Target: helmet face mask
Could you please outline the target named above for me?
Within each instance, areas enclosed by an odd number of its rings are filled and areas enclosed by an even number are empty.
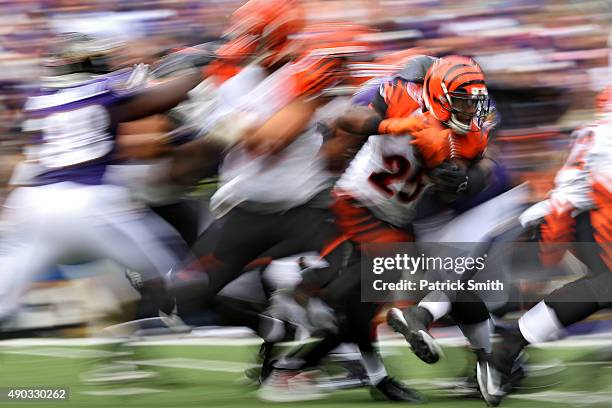
[[[482,71],[476,62],[466,57],[452,56],[439,59],[428,71],[425,77],[423,91],[423,98],[427,108],[437,120],[443,123],[457,133],[462,134],[480,130],[490,110],[490,102]]]
[[[475,88],[473,94],[468,94],[464,89],[460,89],[454,92],[450,92],[447,94],[450,101],[451,113],[449,121],[449,126],[459,133],[466,133],[474,129],[473,124],[477,129],[481,129],[490,109],[490,100],[488,96],[486,88]]]

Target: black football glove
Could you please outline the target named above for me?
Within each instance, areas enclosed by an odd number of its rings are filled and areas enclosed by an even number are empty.
[[[434,188],[438,191],[449,193],[464,193],[468,188],[469,182],[468,167],[459,163],[450,161],[447,160],[431,171],[430,176],[435,186]]]

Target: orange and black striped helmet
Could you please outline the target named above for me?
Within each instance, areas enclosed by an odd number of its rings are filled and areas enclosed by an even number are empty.
[[[490,102],[483,72],[479,65],[471,58],[460,56],[449,56],[438,59],[429,69],[424,79],[423,92],[423,98],[427,108],[434,117],[458,133],[462,134],[480,130],[489,112]]]
[[[261,56],[263,65],[273,65],[282,55],[290,42],[289,37],[302,30],[305,23],[304,12],[297,0],[250,0],[234,12],[231,18],[230,25],[224,36],[230,40],[218,50],[217,54],[222,58],[236,60],[243,60],[249,56]]]

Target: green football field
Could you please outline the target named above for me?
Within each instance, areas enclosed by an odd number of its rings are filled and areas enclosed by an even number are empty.
[[[0,346],[0,388],[67,387],[71,390],[69,400],[61,402],[1,402],[0,406],[31,407],[222,407],[254,407],[272,404],[259,401],[253,389],[243,381],[243,371],[253,359],[258,346],[229,341],[217,341],[207,345],[194,342],[183,345],[147,343],[128,347],[68,345],[60,342],[41,345],[29,345],[13,342]],[[530,350],[531,361],[539,368],[537,375],[524,382],[525,390],[504,401],[503,406],[548,408],[585,406],[612,407],[612,364],[597,359],[592,348],[573,347]],[[460,398],[443,387],[444,382],[465,372],[468,366],[466,351],[461,347],[445,348],[446,357],[437,364],[429,366],[412,356],[408,348],[397,344],[381,348],[390,373],[424,393],[428,399],[427,406],[436,408],[465,407],[485,407],[483,400]],[[126,364],[132,362],[156,375],[150,379],[135,381],[126,380],[114,385],[88,385],[81,380],[81,374],[111,360],[109,356]],[[273,404],[279,407],[373,407],[388,403],[373,400],[366,388],[334,392],[324,399],[308,402]]]

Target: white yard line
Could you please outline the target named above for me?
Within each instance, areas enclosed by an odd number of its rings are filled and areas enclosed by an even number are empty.
[[[11,350],[5,350],[1,353],[8,354],[27,355],[53,357],[74,359],[105,358],[128,355],[133,354],[128,352],[115,352],[91,349],[85,349],[70,347],[71,348],[61,347],[54,348],[48,347],[37,347],[35,348],[22,348]]]
[[[58,346],[73,346],[82,347],[115,344],[121,343],[133,346],[249,346],[256,346],[261,344],[261,340],[257,337],[228,337],[204,336],[197,334],[195,335],[182,335],[174,337],[165,336],[140,338],[136,340],[126,341],[122,339],[96,338],[74,338],[70,339],[58,338],[30,338],[6,340],[0,341],[0,347]],[[573,336],[561,340],[538,344],[536,347],[545,349],[564,348],[612,346],[612,338],[607,338],[600,335],[596,336]],[[386,335],[379,340],[379,345],[388,347],[407,346],[405,340],[400,335]],[[436,339],[442,346],[455,347],[466,345],[466,340],[462,337],[449,337]],[[291,342],[286,344],[302,344],[305,342]]]
[[[241,373],[252,366],[251,364],[236,362],[213,360],[182,358],[167,358],[163,359],[133,360],[118,361],[118,363],[127,364],[135,364],[141,366],[149,366],[171,368],[175,368],[190,369],[206,371],[226,372],[235,373]]]
[[[543,391],[543,392],[524,394],[510,394],[508,398],[524,400],[535,401],[553,402],[561,404],[571,404],[574,406],[585,406],[598,404],[609,403],[612,399],[612,394],[608,393],[582,392],[578,391],[574,392],[554,391]]]
[[[114,361],[117,363],[133,365],[188,369],[223,372],[240,373],[253,366],[247,363],[213,360],[185,358],[165,358],[163,359],[131,360],[126,360]],[[99,350],[73,348],[43,348],[37,347],[35,348],[21,348],[13,350],[6,350],[1,353],[7,354],[26,355],[50,357],[76,359],[107,358],[130,355],[133,353],[127,352],[114,352]]]
[[[109,390],[105,390],[85,391],[80,393],[84,395],[101,396],[121,396],[140,395],[151,394],[156,393],[167,392],[166,390],[162,390],[153,388],[135,387],[128,387],[124,388],[114,388]]]
[[[110,344],[115,344],[120,342],[116,339],[100,338],[24,338],[18,339],[4,340],[0,341],[0,347],[16,347],[39,346],[90,346]]]

